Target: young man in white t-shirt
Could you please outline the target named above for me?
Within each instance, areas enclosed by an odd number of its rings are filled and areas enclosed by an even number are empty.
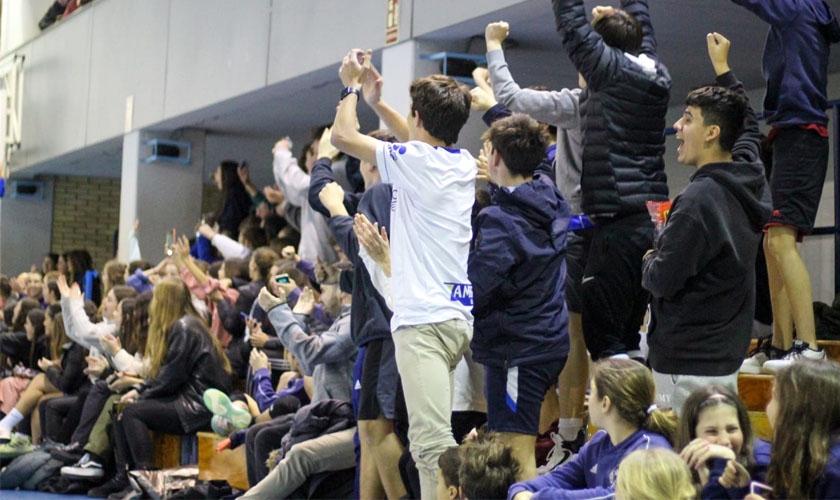
[[[467,151],[451,148],[469,116],[471,98],[468,90],[448,76],[436,75],[415,80],[410,87],[411,108],[407,117],[401,116],[381,99],[382,78],[370,64],[371,52],[354,49],[344,58],[339,74],[344,85],[332,133],[332,142],[341,152],[378,165],[383,182],[393,185],[390,232],[393,315],[391,325],[409,418],[409,436],[411,451],[420,475],[422,499],[436,498],[438,458],[447,448],[455,445],[450,425],[452,378],[455,367],[468,347],[472,336],[472,289],[467,273],[476,169],[475,161]],[[356,109],[362,88],[367,102],[401,143],[393,144],[376,140],[356,130]]]

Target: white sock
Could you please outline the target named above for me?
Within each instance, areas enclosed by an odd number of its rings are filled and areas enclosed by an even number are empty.
[[[577,437],[578,433],[583,425],[583,420],[580,418],[560,418],[558,421],[558,432],[564,441],[574,441]]]
[[[0,421],[0,430],[11,432],[15,427],[18,424],[24,419],[24,416],[15,408]]]

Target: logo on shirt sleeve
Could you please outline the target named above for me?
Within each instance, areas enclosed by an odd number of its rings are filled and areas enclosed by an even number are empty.
[[[473,307],[473,289],[471,284],[445,283],[445,285],[450,289],[450,300],[458,302],[465,306],[469,307]]]
[[[397,161],[397,154],[402,155],[406,153],[407,149],[405,145],[401,144],[389,144],[388,149],[389,147],[389,155],[391,156],[392,160]]]

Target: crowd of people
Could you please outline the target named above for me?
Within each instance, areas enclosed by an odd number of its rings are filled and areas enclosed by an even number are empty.
[[[678,162],[697,168],[687,187],[670,202],[663,158],[671,79],[660,59],[646,0],[622,0],[620,8],[595,7],[589,20],[581,0],[553,0],[553,12],[563,44],[580,77],[578,89],[525,89],[516,84],[502,51],[510,26],[500,21],[486,26],[487,68],[476,68],[473,90],[442,74],[419,78],[410,85],[411,110],[403,117],[382,98],[384,79],[372,63],[372,52],[353,48],[339,66],[342,89],[333,124],[316,128],[296,157],[287,137],[272,149],[275,185],[257,189],[244,162],[222,161],[212,177],[221,194],[218,208],[198,221],[195,234],[168,237],[167,258],[154,266],[141,258],[134,228],[131,263],[110,260],[99,272],[85,250],[46,255],[40,269],[0,280],[0,301],[4,314],[0,339],[0,459],[15,458],[0,475],[0,487],[86,493],[92,497],[122,498],[134,489],[129,472],[155,469],[151,431],[184,436],[211,429],[222,437],[217,452],[244,446],[249,487],[242,498],[555,498],[677,499],[714,498],[837,498],[840,494],[840,368],[816,344],[808,274],[795,243],[812,230],[827,165],[826,72],[829,46],[840,40],[840,25],[826,2],[734,0],[771,24],[763,62],[768,84],[763,115],[773,131],[765,139],[744,89],[730,66],[728,38],[712,32],[704,40],[716,81],[689,92],[676,132]],[[737,385],[738,373],[774,373],[776,382],[766,412],[773,440],[757,439]],[[773,334],[748,355],[756,298],[756,255],[764,245],[773,311]],[[456,147],[461,129],[475,109],[489,125],[479,155]],[[387,128],[366,133],[358,129],[357,108],[364,100]],[[647,314],[647,352],[639,345]]]

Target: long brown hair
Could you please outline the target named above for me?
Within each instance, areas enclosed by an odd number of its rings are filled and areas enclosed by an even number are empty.
[[[106,262],[103,268],[103,285],[102,294],[103,297],[109,292],[111,288],[117,285],[125,285],[125,273],[128,265],[115,259],[113,259]],[[104,276],[107,276],[107,289],[105,286],[106,282]]]
[[[40,340],[45,334],[45,325],[44,327],[45,316],[44,312],[39,308],[30,310],[27,314],[26,317],[33,326],[34,336],[30,344],[29,362],[29,367],[33,368],[37,366],[38,359],[35,358],[36,348]]]
[[[599,397],[609,396],[613,406],[621,418],[635,426],[662,435],[673,445],[675,441],[678,420],[673,411],[652,407],[655,395],[655,384],[650,370],[640,363],[632,360],[610,358],[601,360],[593,365],[592,377]]]
[[[149,377],[156,376],[166,355],[169,343],[169,334],[174,324],[184,316],[194,316],[202,325],[202,333],[210,338],[226,373],[231,374],[230,364],[218,339],[209,333],[204,322],[196,311],[192,304],[189,290],[183,281],[165,278],[155,286],[149,312],[150,318],[148,337],[146,349],[150,362]]]
[[[743,443],[737,458],[738,462],[748,468],[752,466],[754,461],[753,452],[753,435],[748,410],[741,398],[730,389],[721,385],[709,385],[694,390],[684,403],[681,416],[677,441],[675,448],[681,450],[697,437],[696,429],[702,410],[721,405],[729,406],[735,409],[738,417],[739,426],[743,437]]]
[[[128,353],[144,355],[149,327],[149,309],[152,296],[152,291],[147,291],[134,298],[127,298],[120,302],[122,309],[122,321],[120,329],[120,339],[123,347]]]
[[[778,408],[778,413],[774,423],[773,445],[767,479],[777,497],[782,494],[786,498],[810,498],[814,493],[813,489],[824,472],[831,448],[840,436],[840,365],[831,361],[800,360],[777,372],[773,392]]]
[[[50,340],[50,351],[51,359],[55,361],[60,360],[62,355],[62,346],[69,341],[66,331],[64,320],[61,311],[61,306],[57,304],[49,306],[46,313],[49,317],[52,323],[52,328],[46,332]]]
[[[37,300],[27,297],[17,302],[15,306],[19,305],[20,309],[18,315],[14,318],[11,331],[16,332],[24,331],[25,322],[30,311],[41,308]]]

